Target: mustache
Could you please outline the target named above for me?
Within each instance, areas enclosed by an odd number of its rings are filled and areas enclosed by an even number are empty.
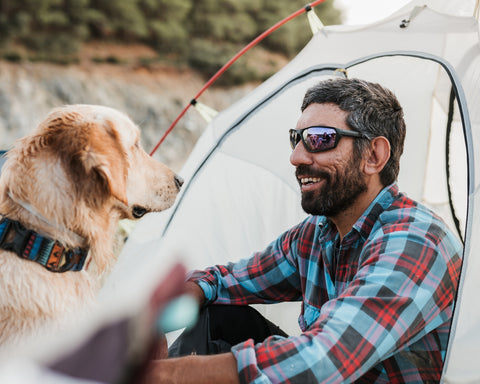
[[[306,177],[310,177],[314,178],[316,177],[320,178],[329,179],[330,175],[325,171],[317,169],[314,168],[306,165],[300,165],[296,168],[295,175],[297,179],[301,176]]]

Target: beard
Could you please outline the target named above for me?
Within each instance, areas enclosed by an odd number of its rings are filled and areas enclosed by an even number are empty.
[[[358,167],[360,159],[357,159],[352,155],[348,163],[342,170],[338,170],[336,176],[324,171],[312,169],[311,167],[300,165],[297,167],[296,174],[311,177],[318,177],[325,180],[324,185],[319,189],[312,191],[302,191],[302,197],[301,204],[304,211],[309,214],[333,217],[350,207],[354,204],[360,194],[367,191],[367,185]]]

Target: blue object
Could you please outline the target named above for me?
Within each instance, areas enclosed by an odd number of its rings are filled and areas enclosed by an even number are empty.
[[[170,301],[160,315],[157,321],[157,327],[160,332],[165,333],[184,328],[190,328],[196,323],[198,315],[199,307],[198,302],[190,295],[182,295]]]
[[[4,163],[6,160],[5,156],[7,151],[1,150],[0,151],[0,174]]]

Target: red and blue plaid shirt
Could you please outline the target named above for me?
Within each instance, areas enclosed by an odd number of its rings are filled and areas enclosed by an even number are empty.
[[[456,291],[461,265],[462,245],[442,220],[426,208],[400,193],[395,184],[384,189],[341,241],[334,225],[324,217],[312,216],[283,234],[262,252],[256,253],[249,259],[192,273],[190,280],[198,282],[206,294],[207,302],[238,304],[269,303],[285,301],[303,301],[299,322],[302,331],[301,335],[286,338],[273,336],[256,345],[250,339],[231,348],[237,360],[239,376],[242,383],[339,383],[344,382],[367,383],[434,383],[440,380],[446,350]]]

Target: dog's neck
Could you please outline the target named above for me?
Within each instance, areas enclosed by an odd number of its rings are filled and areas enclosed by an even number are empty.
[[[89,248],[70,248],[63,245],[57,241],[47,237],[42,236],[35,232],[27,229],[19,222],[0,215],[0,248],[14,253],[21,258],[36,262],[50,271],[55,272],[82,271],[88,254]]]
[[[56,231],[65,233],[77,243],[80,244],[85,244],[86,240],[82,237],[67,228],[61,224],[57,224],[53,223],[47,219],[42,215],[31,205],[14,197],[11,193],[8,193],[9,198],[17,204],[26,210],[35,217]],[[44,236],[48,234],[45,233],[39,233]]]
[[[82,271],[89,251],[89,247],[73,247],[67,246],[43,233],[37,232],[27,228],[17,221],[0,215],[0,248],[10,251],[18,255],[19,257],[33,261],[53,272]],[[10,199],[25,210],[31,215],[54,229],[54,230],[63,232],[80,244],[85,244],[85,239],[73,232],[63,226],[59,226],[52,223],[40,214],[34,207],[27,203],[14,198],[9,192],[8,194]]]

